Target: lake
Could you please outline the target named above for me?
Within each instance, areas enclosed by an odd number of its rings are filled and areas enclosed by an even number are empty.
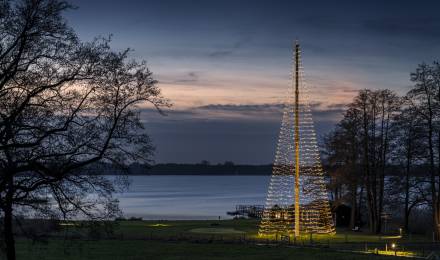
[[[125,217],[141,217],[144,219],[161,219],[165,220],[190,219],[207,219],[230,218],[225,212],[235,210],[236,204],[255,204],[264,205],[270,176],[229,176],[167,175],[159,176],[155,175],[153,176],[129,176],[131,183],[127,192],[116,194],[116,197],[120,200],[120,205]]]

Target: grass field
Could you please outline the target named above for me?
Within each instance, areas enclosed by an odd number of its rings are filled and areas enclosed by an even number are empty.
[[[390,257],[333,252],[325,250],[313,249],[299,249],[284,247],[231,244],[201,244],[182,242],[170,242],[150,241],[128,240],[121,241],[113,240],[89,241],[79,241],[69,242],[65,244],[60,241],[52,240],[47,244],[32,245],[27,241],[20,241],[18,244],[18,259],[29,260],[57,260],[61,259],[70,260],[85,259],[96,260],[113,259],[111,260],[163,259],[167,260],[188,259],[194,260],[225,259],[259,259],[263,260],[280,259],[302,259],[307,260],[338,259],[345,260],[390,259]]]
[[[114,232],[110,235],[106,234],[102,228],[92,231],[85,229],[78,229],[79,223],[67,223],[62,226],[62,230],[52,234],[45,243],[39,242],[35,243],[23,238],[17,240],[18,259],[36,259],[40,260],[49,259],[137,259],[292,259],[341,259],[399,259],[391,256],[379,256],[371,254],[361,254],[335,251],[341,249],[356,251],[375,250],[384,250],[385,245],[409,243],[405,239],[395,235],[385,236],[370,235],[360,232],[339,231],[336,235],[331,236],[325,235],[304,236],[296,242],[296,247],[291,244],[277,244],[265,239],[258,239],[257,234],[258,221],[252,220],[225,220],[223,221],[124,221],[114,222]],[[415,241],[421,241],[422,237],[411,237]],[[63,239],[66,234],[75,239]]]

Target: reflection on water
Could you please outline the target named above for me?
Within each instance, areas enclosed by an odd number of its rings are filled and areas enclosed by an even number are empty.
[[[120,206],[126,217],[142,217],[146,219],[216,219],[220,216],[223,218],[230,218],[225,212],[234,210],[236,204],[264,204],[270,176],[195,176],[191,175],[179,176],[168,175],[166,176],[134,176],[130,177],[131,183],[128,191],[124,193],[115,195],[120,201]]]

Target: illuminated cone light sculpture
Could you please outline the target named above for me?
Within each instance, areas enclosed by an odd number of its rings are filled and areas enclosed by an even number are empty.
[[[326,189],[324,176],[319,154],[312,116],[308,99],[308,92],[303,77],[300,59],[300,48],[298,42],[295,43],[294,64],[292,74],[292,83],[288,93],[282,120],[270,184],[268,190],[266,203],[259,229],[259,235],[264,237],[293,236],[297,237],[304,233],[334,234],[335,232]]]

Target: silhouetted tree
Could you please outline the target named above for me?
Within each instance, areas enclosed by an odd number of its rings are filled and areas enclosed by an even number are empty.
[[[414,73],[411,74],[411,79],[414,83],[414,87],[409,91],[407,95],[412,103],[413,107],[421,118],[423,124],[427,132],[426,141],[427,145],[426,146],[428,152],[427,156],[429,168],[429,183],[431,196],[429,198],[433,213],[433,229],[435,232],[438,240],[440,236],[440,185],[436,178],[440,178],[440,160],[438,159],[440,154],[440,67],[438,62],[434,62],[432,66],[424,63],[419,65]],[[436,157],[437,159],[437,166],[436,163]],[[437,148],[435,147],[437,142]]]
[[[343,119],[338,125],[336,130],[327,142],[330,145],[328,150],[333,153],[331,157],[338,162],[336,169],[345,172],[344,182],[348,184],[350,191],[351,203],[353,208],[351,224],[353,226],[356,221],[356,209],[360,210],[360,203],[362,202],[363,192],[365,189],[370,230],[378,234],[381,230],[381,217],[383,209],[385,178],[385,172],[390,160],[390,151],[389,147],[392,139],[392,121],[395,114],[400,110],[400,99],[391,90],[379,90],[375,91],[367,90],[361,90],[352,103],[349,104],[348,109]],[[361,184],[361,190],[357,187]],[[361,168],[362,174],[358,173]],[[358,196],[359,200],[355,200]]]
[[[337,206],[341,203],[349,203],[351,206],[350,227],[353,228],[356,224],[361,222],[361,218],[359,206],[362,199],[361,188],[362,190],[363,180],[359,165],[360,165],[360,124],[357,110],[348,109],[345,113],[344,117],[337,125],[334,131],[325,137],[326,156],[330,167],[331,183],[331,190],[334,190],[334,201],[333,206]]]
[[[206,160],[202,160],[200,163],[200,165],[207,166],[211,165],[210,164],[210,162]]]
[[[226,161],[222,164],[225,166],[232,167],[235,165],[234,162],[230,161]]]
[[[426,132],[422,121],[417,111],[413,106],[408,98],[404,97],[401,112],[395,119],[394,126],[396,137],[393,144],[393,152],[392,159],[395,164],[400,166],[404,175],[403,180],[400,176],[390,179],[391,185],[390,186],[392,200],[402,201],[404,205],[403,210],[403,225],[405,231],[409,231],[409,219],[412,209],[425,201],[421,191],[424,187],[423,182],[423,178],[421,179],[412,174],[413,165],[420,165],[425,163],[426,153],[425,144]]]
[[[118,211],[116,202],[112,197],[116,182],[93,173],[88,166],[98,162],[109,162],[120,166],[135,161],[148,161],[153,148],[149,138],[144,132],[136,106],[148,101],[158,108],[169,104],[162,96],[145,64],[127,60],[128,50],[118,53],[111,51],[108,40],[100,39],[87,43],[81,42],[62,16],[63,11],[72,7],[67,2],[56,0],[24,0],[16,2],[0,0],[0,188],[0,207],[3,217],[3,234],[8,260],[15,259],[13,220],[15,211],[53,218],[70,218],[80,216],[90,219],[106,219],[114,216]]]

